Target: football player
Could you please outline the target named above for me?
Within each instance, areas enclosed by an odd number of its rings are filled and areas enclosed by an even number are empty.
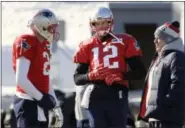
[[[52,86],[51,86],[49,81],[50,61],[50,46],[52,42],[57,40],[56,38],[60,34],[56,30],[59,24],[57,19],[54,13],[47,9],[42,9],[35,14],[33,18],[29,21],[28,26],[33,32],[29,34],[23,34],[16,38],[13,44],[12,58],[13,66],[16,76],[16,91],[14,101],[14,111],[16,116],[17,124],[17,128],[35,128],[48,127],[48,114],[49,110],[53,110],[54,113],[57,118],[56,123],[56,127],[61,127],[63,122],[63,117],[62,112],[60,108]]]
[[[92,31],[96,33],[89,39],[81,42],[77,51],[74,57],[74,62],[77,66],[74,75],[74,81],[77,86],[84,86],[88,84],[82,100],[82,106],[88,108],[94,119],[95,128],[109,128],[107,127],[116,128],[126,128],[126,119],[128,112],[128,90],[129,86],[128,84],[128,80],[138,80],[145,76],[146,71],[144,66],[141,60],[142,53],[136,39],[132,36],[128,34],[113,34],[113,26],[114,22],[113,15],[110,9],[105,7],[99,7],[95,12],[90,19],[90,24]],[[131,70],[127,70],[129,66]]]

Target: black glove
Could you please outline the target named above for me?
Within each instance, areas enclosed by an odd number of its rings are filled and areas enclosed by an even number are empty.
[[[46,110],[50,110],[54,108],[56,106],[56,102],[53,96],[52,96],[48,94],[43,94],[43,96],[40,101],[37,101],[37,104],[42,108]]]

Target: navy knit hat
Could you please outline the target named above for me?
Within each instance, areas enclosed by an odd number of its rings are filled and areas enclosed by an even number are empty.
[[[165,43],[168,43],[175,39],[179,37],[179,31],[180,33],[179,27],[180,29],[180,23],[177,21],[173,21],[170,23],[168,22],[161,26],[157,28],[154,34],[155,36],[156,37],[160,39],[165,41]]]

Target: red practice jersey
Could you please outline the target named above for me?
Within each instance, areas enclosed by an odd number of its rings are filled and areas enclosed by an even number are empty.
[[[130,58],[136,56],[141,56],[142,54],[141,50],[135,38],[127,34],[118,34],[120,35],[115,35],[117,36],[119,40],[115,39],[116,38],[111,38],[104,42],[103,43],[95,36],[87,40],[80,43],[79,48],[76,53],[74,57],[74,62],[77,63],[86,63],[90,65],[90,71],[94,70],[95,69],[101,64],[102,64],[110,69],[110,71],[114,71],[122,73],[128,71],[128,65],[125,60],[125,59]],[[125,81],[124,85],[128,86],[128,81]]]
[[[13,53],[12,51],[13,60],[12,58],[13,64],[13,68],[16,73],[16,59],[22,56],[29,60],[30,60],[30,67],[28,73],[28,78],[35,87],[41,92],[48,93],[49,89],[49,79],[50,61],[49,62],[50,58],[49,42],[45,41],[41,43],[34,35],[23,35],[15,39],[13,46]],[[23,89],[18,85],[16,91],[23,93],[25,93]]]

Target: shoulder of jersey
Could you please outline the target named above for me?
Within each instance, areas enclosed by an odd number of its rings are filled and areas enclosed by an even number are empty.
[[[95,38],[91,37],[92,38],[89,38],[85,40],[80,43],[81,47],[83,44],[83,46],[87,46],[91,44],[93,44]]]
[[[37,39],[34,35],[28,34],[24,34],[22,35],[21,35],[15,39],[17,40],[21,39],[19,40],[25,40],[28,44],[32,45],[32,46],[36,44],[37,40]]]
[[[115,34],[118,38],[122,38],[124,40],[131,40],[136,39],[131,35],[126,33],[122,33],[120,34]]]
[[[125,33],[121,33],[123,34],[114,34],[119,38],[121,38],[124,44],[127,44],[136,40],[132,35]]]

